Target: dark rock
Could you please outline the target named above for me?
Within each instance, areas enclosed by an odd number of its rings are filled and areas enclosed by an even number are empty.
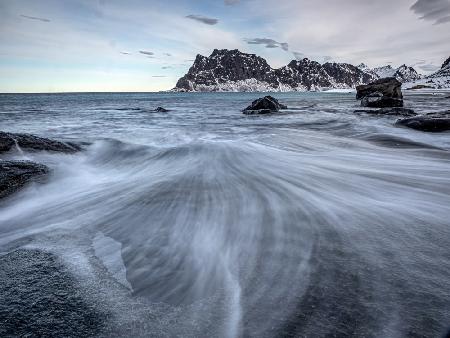
[[[399,107],[403,107],[403,100],[399,99],[397,99],[385,96],[378,96],[372,95],[374,96],[367,96],[363,98],[361,102],[361,106],[365,107],[378,108]]]
[[[441,69],[442,69],[446,68],[450,66],[450,56],[442,65]]]
[[[421,116],[416,117],[398,120],[396,123],[397,126],[402,126],[410,128],[417,130],[428,132],[442,132],[450,130],[450,117],[439,117]]]
[[[401,83],[396,78],[390,77],[392,78],[385,78],[377,80],[366,85],[361,85],[356,87],[357,93],[356,99],[364,99],[362,98],[372,95],[370,94],[378,93],[385,97],[402,100],[403,96],[401,90]]]
[[[48,168],[43,165],[28,161],[4,161],[0,160],[0,199],[8,196],[15,192],[21,188],[29,182],[34,179],[44,177],[48,172]]]
[[[28,134],[24,134],[8,133],[0,131],[0,153],[7,152],[9,151],[18,145],[20,148],[29,150],[42,151],[60,152],[67,153],[73,153],[78,151],[82,149],[78,145],[71,143],[67,143],[39,137],[32,135]]]
[[[164,113],[167,112],[171,111],[162,107],[157,107],[155,110],[155,112],[162,112]]]
[[[273,111],[269,109],[261,109],[259,110],[244,110],[243,113],[247,115],[256,115],[269,114],[273,113]]]
[[[371,110],[367,109],[355,110],[354,113],[363,113],[375,115],[387,115],[387,116],[391,115],[412,116],[416,116],[417,114],[412,109],[396,107],[392,107],[394,108],[387,108],[375,109]]]
[[[284,105],[279,103],[276,99],[271,96],[265,96],[265,97],[257,99],[258,100],[253,101],[251,105],[244,109],[244,114],[266,114],[270,113],[277,112],[281,109],[287,109],[287,106]]]
[[[108,314],[98,310],[94,304],[90,304],[82,298],[81,291],[77,283],[68,270],[54,254],[34,249],[19,249],[0,256],[0,337],[91,337],[98,336],[101,332]]]

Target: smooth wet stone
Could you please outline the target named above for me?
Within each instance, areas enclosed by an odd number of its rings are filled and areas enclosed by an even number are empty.
[[[412,116],[416,116],[417,114],[412,109],[399,107],[394,107],[392,108],[370,109],[365,109],[355,110],[354,113],[364,113],[372,115],[383,115],[387,116],[394,115],[399,115],[407,117]]]
[[[0,337],[90,337],[100,335],[106,315],[100,312],[80,296],[80,292],[74,279],[57,257],[53,254],[34,249],[19,249],[0,256]]]
[[[0,199],[4,198],[14,193],[31,181],[43,177],[48,174],[49,170],[45,165],[40,164],[29,161],[4,161],[0,160]]]
[[[82,149],[79,146],[73,143],[62,142],[45,138],[38,137],[30,134],[0,132],[0,153],[7,152],[12,150],[18,146],[22,149],[37,151],[48,151],[52,152],[73,153]]]
[[[440,117],[420,116],[416,117],[398,120],[394,125],[402,126],[421,131],[428,132],[442,132],[450,130],[450,117]]]
[[[271,96],[266,96],[262,98],[260,98],[252,102],[252,104],[245,109],[243,111],[244,114],[266,114],[270,113],[277,112],[281,109],[287,109],[287,106],[284,105],[279,103],[277,99],[276,99]]]

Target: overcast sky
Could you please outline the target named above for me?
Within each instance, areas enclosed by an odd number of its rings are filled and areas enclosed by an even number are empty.
[[[0,92],[109,91],[154,91],[172,88],[179,77],[186,72],[197,54],[209,55],[214,48],[237,49],[263,56],[273,68],[287,64],[291,59],[307,57],[320,62],[332,61],[358,64],[363,62],[371,67],[389,64],[396,66],[405,63],[424,73],[434,71],[450,54],[450,0],[205,0],[126,0],[0,0]]]

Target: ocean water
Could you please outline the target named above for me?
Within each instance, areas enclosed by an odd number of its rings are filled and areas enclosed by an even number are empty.
[[[38,271],[33,276],[24,263],[61,272],[60,283],[35,287],[29,295],[52,301],[56,289],[66,289],[60,304],[66,317],[56,327],[74,336],[77,328],[96,324],[89,336],[218,337],[444,337],[450,328],[450,133],[426,133],[393,126],[397,118],[352,113],[359,106],[352,93],[281,93],[273,95],[290,108],[281,115],[247,116],[239,112],[262,93],[166,93],[112,94],[0,94],[0,130],[26,133],[81,143],[85,150],[76,154],[33,153],[18,149],[0,159],[26,159],[46,164],[52,171],[45,183],[33,184],[0,204],[0,249],[4,282],[12,278],[5,269],[32,282],[19,284],[25,289],[47,276]],[[405,104],[420,113],[450,110],[449,94],[406,93]],[[55,327],[33,316],[34,327],[22,326],[23,332],[43,329],[50,335]],[[0,310],[0,316],[17,309],[9,297]],[[172,110],[166,114],[153,112],[158,105]],[[32,311],[25,298],[20,313]]]

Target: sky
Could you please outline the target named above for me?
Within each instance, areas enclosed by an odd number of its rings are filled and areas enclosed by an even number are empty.
[[[411,65],[424,74],[437,70],[450,53],[450,0],[172,0],[0,0],[0,92],[90,92],[131,91],[146,92],[172,89],[178,78],[187,72],[197,54],[210,55],[214,49],[237,49],[262,56],[275,68],[281,67],[293,59],[309,58],[321,62],[348,62],[356,65],[363,62],[372,67],[386,65],[399,66],[403,64]]]

